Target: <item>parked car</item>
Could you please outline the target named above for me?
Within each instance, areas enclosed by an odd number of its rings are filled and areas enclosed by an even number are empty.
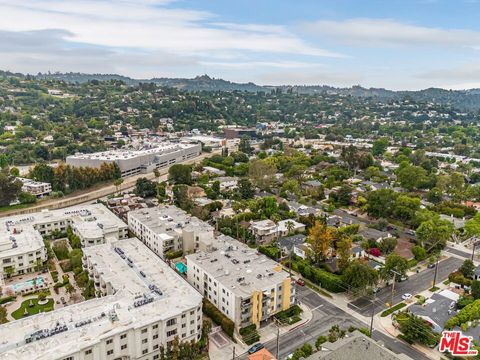
[[[254,345],[248,350],[248,354],[251,354],[255,353],[264,348],[264,347],[263,343],[258,343]]]
[[[427,267],[430,269],[435,268],[436,264],[434,263],[430,263],[430,265],[429,263]]]
[[[412,294],[408,293],[406,293],[402,295],[402,299],[404,300],[408,300],[412,298]]]
[[[405,231],[406,234],[414,236],[416,235],[416,232],[413,230],[409,229]]]
[[[305,284],[304,280],[300,279],[297,279],[296,282],[299,286],[304,286]]]

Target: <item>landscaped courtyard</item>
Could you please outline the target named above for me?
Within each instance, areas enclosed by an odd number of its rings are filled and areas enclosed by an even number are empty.
[[[20,307],[16,310],[12,312],[11,316],[17,320],[27,316],[35,315],[41,312],[46,312],[54,310],[54,300],[50,298],[45,300],[47,302],[44,304],[39,304],[39,298],[32,298],[22,302]]]

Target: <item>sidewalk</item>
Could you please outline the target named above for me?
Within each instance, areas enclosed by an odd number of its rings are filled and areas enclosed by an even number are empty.
[[[313,318],[313,314],[310,308],[303,304],[299,304],[303,311],[301,317],[301,321],[291,325],[278,327],[274,322],[271,322],[267,325],[259,329],[258,332],[260,335],[260,342],[265,343],[270,341],[276,339],[277,333],[281,336],[287,333],[305,325]],[[235,357],[246,353],[253,344],[247,346],[241,339],[241,337],[236,336],[237,343],[235,345],[229,338],[227,346],[217,347],[213,340],[209,340],[209,356],[211,360],[224,360],[228,358],[233,358],[233,352],[235,347]]]

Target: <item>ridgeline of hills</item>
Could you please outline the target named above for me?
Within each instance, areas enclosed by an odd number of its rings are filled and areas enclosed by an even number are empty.
[[[431,88],[415,91],[396,91],[379,88],[364,88],[360,86],[353,86],[349,88],[338,88],[324,85],[302,86],[292,85],[272,86],[267,85],[263,86],[252,83],[238,83],[212,78],[207,75],[198,76],[192,79],[180,78],[165,78],[137,79],[115,74],[88,74],[71,72],[69,73],[49,73],[45,74],[39,73],[33,76],[38,79],[53,79],[81,83],[94,80],[100,81],[119,80],[131,85],[135,85],[139,83],[154,83],[160,86],[172,87],[181,90],[194,92],[199,91],[245,91],[249,92],[270,91],[280,89],[284,92],[291,92],[301,94],[310,94],[327,93],[345,95],[362,98],[376,98],[383,101],[409,99],[414,101],[431,102],[451,106],[463,111],[480,111],[480,89],[458,90],[447,90],[439,88]],[[0,71],[0,76],[10,76],[25,77],[23,74]]]

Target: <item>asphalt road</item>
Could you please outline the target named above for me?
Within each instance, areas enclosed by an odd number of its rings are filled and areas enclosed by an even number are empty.
[[[290,354],[307,342],[314,346],[315,341],[318,336],[327,334],[329,329],[334,325],[338,325],[342,328],[346,329],[352,325],[358,327],[367,327],[369,326],[332,304],[312,290],[307,287],[297,287],[297,299],[312,309],[313,317],[311,321],[304,325],[280,336],[279,360],[284,360]],[[418,359],[422,360],[427,359],[424,355],[403,342],[399,340],[391,338],[384,334],[377,331],[373,331],[373,338],[383,344],[383,345],[396,353],[403,353],[409,356],[413,359]],[[276,340],[272,340],[264,344],[267,349],[274,355],[277,353]],[[241,354],[234,359],[243,360],[248,358],[247,354]]]
[[[408,280],[396,283],[393,303],[395,304],[402,301],[401,296],[406,293],[409,293],[413,295],[430,288],[432,285],[435,269],[427,269],[417,274],[410,276]],[[437,283],[444,281],[448,276],[452,272],[459,268],[463,262],[461,259],[450,257],[438,263]],[[365,316],[369,316],[371,309],[371,303],[370,298],[360,298],[349,303],[349,307],[361,314]],[[385,304],[391,302],[391,286],[387,286],[379,290],[376,295],[376,301],[378,312],[384,309]]]
[[[471,253],[470,253],[460,250],[454,248],[449,246],[447,246],[444,251],[446,252],[460,256],[466,259],[471,259]]]

